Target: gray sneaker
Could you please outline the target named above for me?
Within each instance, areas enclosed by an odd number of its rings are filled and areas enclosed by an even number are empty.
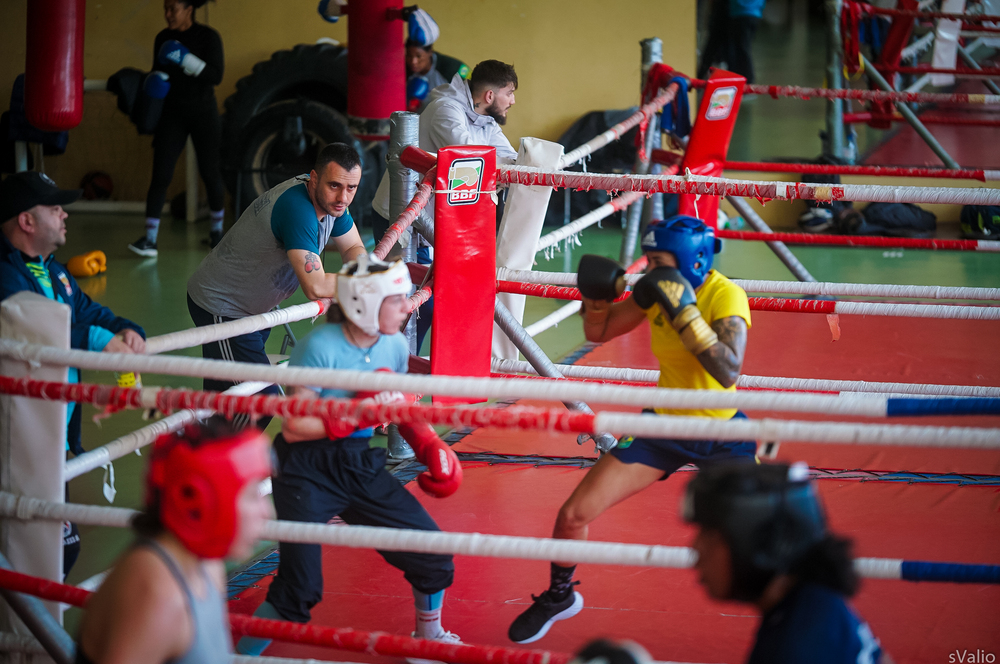
[[[388,453],[389,457],[397,460],[403,460],[415,458],[415,452],[407,442],[400,434],[396,425],[390,424],[387,429],[388,441]]]
[[[157,244],[149,241],[145,235],[143,235],[136,241],[128,245],[128,248],[135,253],[141,256],[148,257],[155,257],[158,255]]]

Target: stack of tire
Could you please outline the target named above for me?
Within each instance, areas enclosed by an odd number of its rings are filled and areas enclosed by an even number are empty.
[[[347,51],[345,47],[323,43],[310,45],[297,45],[293,49],[278,51],[268,60],[255,65],[251,74],[238,81],[235,93],[225,100],[225,113],[223,117],[222,158],[227,185],[240,213],[265,191],[293,176],[309,172],[320,149],[330,142],[342,142],[354,146],[362,156],[363,170],[361,183],[350,211],[359,228],[370,215],[371,203],[385,167],[386,142],[362,144],[349,133],[345,114],[347,106]]]

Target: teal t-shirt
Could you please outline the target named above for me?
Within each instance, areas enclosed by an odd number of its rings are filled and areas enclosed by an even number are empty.
[[[410,354],[404,334],[381,335],[376,343],[369,349],[362,349],[350,343],[345,336],[341,325],[328,323],[314,330],[296,345],[289,360],[289,366],[366,371],[374,371],[378,369],[388,369],[397,373],[406,373]],[[312,387],[323,398],[352,398],[355,393],[347,390]],[[350,437],[370,437],[373,432],[372,427],[353,432]],[[366,355],[370,361],[366,362]]]
[[[276,239],[282,243],[285,251],[297,249],[319,254],[319,224],[314,207],[309,198],[305,182],[291,187],[282,193],[274,204],[271,214],[271,229]],[[330,237],[339,237],[350,231],[354,224],[349,210],[335,220]],[[304,220],[311,219],[313,223],[304,223]]]

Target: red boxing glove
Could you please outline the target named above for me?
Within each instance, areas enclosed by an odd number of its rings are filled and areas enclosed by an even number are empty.
[[[448,497],[458,489],[462,481],[463,471],[457,456],[451,448],[439,438],[433,428],[428,424],[398,424],[400,435],[412,446],[418,460],[427,466],[428,470],[420,474],[417,479],[419,485],[426,494],[441,498]]]
[[[393,404],[410,405],[414,403],[418,400],[418,396],[414,394],[388,390],[383,392],[361,391],[356,393],[355,398],[364,401],[372,401],[364,405],[371,405],[380,406]],[[380,419],[377,420],[370,417],[366,417],[362,416],[361,420],[358,424],[358,428],[363,428],[381,425],[386,423]],[[375,372],[385,372],[394,373],[391,369],[385,368],[380,368]]]

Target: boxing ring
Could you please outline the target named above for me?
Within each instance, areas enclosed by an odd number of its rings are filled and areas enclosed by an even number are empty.
[[[524,328],[494,304],[497,292],[568,300],[563,319],[574,312],[575,275],[479,266],[471,277],[460,281],[462,249],[486,257],[493,241],[491,182],[537,186],[597,188],[627,193],[536,243],[540,252],[568,246],[587,226],[659,192],[682,194],[695,209],[711,197],[744,196],[765,200],[891,200],[998,204],[1000,189],[835,185],[734,180],[693,170],[627,176],[492,165],[488,150],[446,148],[434,156],[407,147],[399,158],[419,178],[411,198],[374,253],[384,256],[412,223],[436,247],[437,260],[430,276],[414,267],[422,285],[410,299],[411,309],[437,296],[431,360],[411,356],[410,375],[260,366],[160,354],[323,314],[330,302],[319,301],[236,321],[153,337],[141,357],[72,350],[22,339],[0,339],[0,358],[21,368],[19,375],[0,376],[0,392],[25,403],[75,401],[98,405],[107,417],[122,409],[156,408],[167,417],[66,463],[61,478],[78,477],[151,443],[155,436],[209,412],[377,417],[381,420],[427,422],[450,429],[445,438],[463,461],[464,481],[459,493],[445,501],[429,498],[407,484],[444,530],[440,533],[315,524],[268,523],[267,539],[322,543],[326,590],[308,626],[248,617],[264,598],[277,557],[268,551],[231,578],[230,608],[234,633],[275,638],[265,657],[233,660],[271,664],[271,656],[385,662],[412,656],[466,664],[565,664],[582,645],[598,636],[635,639],[663,662],[736,662],[744,660],[758,622],[749,606],[711,602],[690,572],[693,529],[679,517],[680,494],[691,476],[687,468],[612,509],[591,525],[590,543],[547,539],[557,510],[598,456],[592,445],[578,446],[578,436],[641,434],[687,438],[758,439],[763,457],[808,462],[835,532],[854,538],[857,570],[866,580],[853,603],[897,662],[938,662],[954,651],[1000,651],[995,607],[1000,603],[1000,418],[1000,356],[968,340],[995,339],[1000,323],[1000,288],[741,280],[754,308],[743,374],[735,394],[659,389],[647,325],[602,345],[587,344],[559,366],[531,339],[543,326]],[[456,581],[446,594],[444,623],[470,645],[449,645],[410,638],[412,598],[399,573],[381,560],[373,548],[456,553]],[[546,559],[586,562],[579,575],[587,607],[572,620],[560,623],[535,651],[508,647],[506,628],[547,582]],[[140,389],[66,383],[37,375],[40,369],[67,366],[99,371],[134,371],[243,381],[225,395],[147,386]],[[73,505],[0,492],[0,516],[20,523],[69,520],[101,527],[125,527],[132,511],[117,507]],[[363,401],[253,396],[269,383],[433,394],[434,404],[377,406]],[[0,570],[0,585],[79,607],[87,591]],[[752,418],[744,422],[641,416],[642,406],[740,407]],[[451,163],[483,158],[482,181],[464,194],[477,200],[449,215],[448,200],[459,190],[442,176]],[[1000,242],[847,238],[884,248],[997,252]],[[493,320],[501,321],[528,361],[490,360],[488,334]],[[445,334],[449,313],[474,304],[481,319],[466,337]],[[628,121],[645,128],[677,91],[666,84]],[[739,241],[804,242],[798,235],[761,233],[726,236]],[[619,127],[565,159],[579,159],[625,133]],[[405,482],[424,469],[416,461],[404,461],[393,470]],[[27,650],[37,645],[5,633],[0,644]],[[434,195],[435,222],[419,214]],[[645,266],[642,259],[630,265],[630,283]],[[454,305],[454,280],[465,292]]]

